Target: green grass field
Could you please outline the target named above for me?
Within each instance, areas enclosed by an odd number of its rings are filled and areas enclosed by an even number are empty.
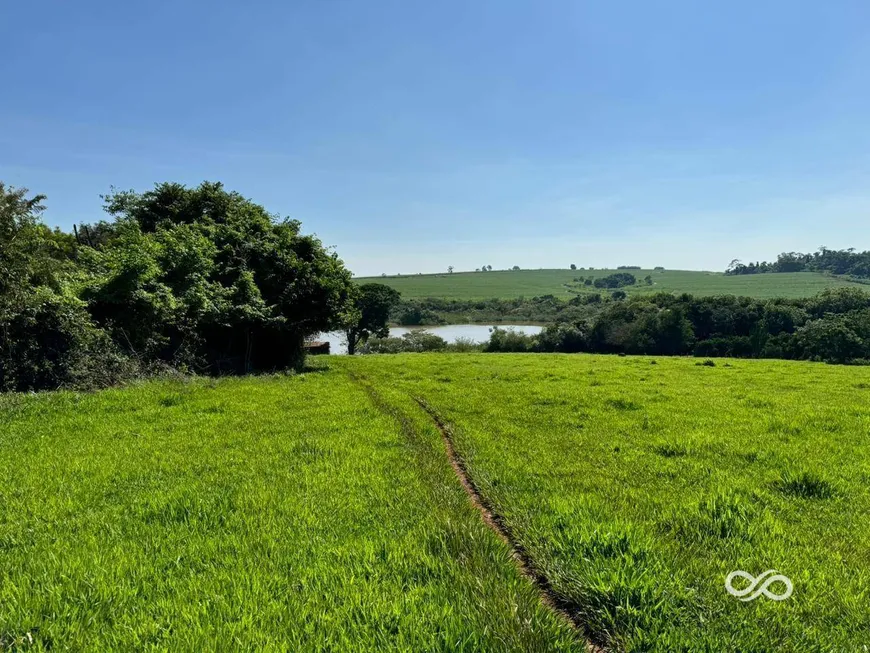
[[[718,360],[715,367],[698,366],[694,359],[568,355],[428,356],[376,357],[338,362],[399,400],[407,393],[424,398],[455,431],[456,444],[482,494],[488,498],[544,572],[560,596],[583,616],[592,638],[616,649],[675,651],[853,651],[870,642],[870,442],[870,370],[790,362]],[[755,575],[772,568],[790,577],[794,585],[794,596],[782,603],[763,599],[744,604],[725,592],[724,577],[739,568]]]
[[[288,378],[158,383],[99,393],[0,397],[0,650],[160,651],[449,651],[576,650],[576,634],[545,608],[511,562],[508,548],[488,531],[470,505],[445,460],[436,430],[425,416],[413,413],[406,424],[372,402],[362,387],[340,371]]]
[[[475,299],[529,297],[551,294],[565,298],[573,296],[566,284],[572,284],[575,277],[602,277],[618,270],[520,270],[522,271],[463,272],[459,273],[378,277],[362,277],[354,280],[360,283],[373,282],[384,283],[400,291],[404,299],[439,297],[455,299]],[[684,292],[699,296],[730,294],[760,298],[786,297],[795,298],[812,296],[827,288],[849,286],[866,288],[864,285],[817,273],[807,272],[729,276],[714,272],[669,270],[658,272],[651,270],[626,270],[638,277],[638,286],[623,288],[627,293]],[[640,283],[647,274],[652,276],[655,285],[650,286]]]
[[[535,585],[518,571],[507,546],[481,521],[448,462],[441,433],[420,400],[445,423],[473,484],[562,604],[583,624],[583,635],[610,651],[855,651],[870,642],[870,369],[807,363],[718,359],[712,368],[691,359],[576,355],[416,354],[319,360],[330,369],[293,377],[157,382],[94,394],[61,393],[0,398],[0,648],[75,650],[583,650],[582,637],[540,602]],[[787,600],[742,602],[725,592],[724,577],[738,568],[754,575],[773,568],[792,579],[795,594]]]

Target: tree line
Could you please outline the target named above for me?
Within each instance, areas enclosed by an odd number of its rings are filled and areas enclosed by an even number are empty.
[[[733,260],[724,273],[730,275],[739,275],[765,273],[799,272],[808,271],[850,276],[862,279],[870,279],[870,251],[856,252],[854,248],[842,250],[833,250],[821,247],[818,251],[811,253],[788,252],[780,254],[774,262],[764,261],[744,264],[737,259]]]
[[[300,222],[268,213],[265,208],[217,183],[206,182],[193,189],[176,183],[160,183],[148,192],[117,191],[103,197],[107,219],[74,227],[71,233],[47,227],[41,220],[45,197],[0,184],[0,391],[21,391],[71,387],[100,387],[164,369],[211,374],[241,373],[302,367],[305,339],[322,331],[342,327],[358,342],[385,328],[385,315],[399,298],[393,290],[380,294],[355,285],[341,259],[314,236],[302,234]],[[385,300],[387,309],[376,307]]]
[[[430,326],[461,323],[502,322],[539,322],[572,321],[588,318],[606,303],[613,300],[610,296],[597,293],[583,293],[575,296],[566,301],[552,294],[530,297],[479,299],[453,299],[436,297],[413,299],[402,299],[394,305],[390,314],[390,321],[403,326]]]
[[[490,351],[578,352],[657,355],[690,355],[712,357],[774,358],[862,364],[870,362],[870,294],[852,288],[828,289],[812,298],[761,300],[736,296],[698,297],[660,293],[607,302],[601,310],[588,319],[551,325],[534,337],[497,330],[486,347]]]

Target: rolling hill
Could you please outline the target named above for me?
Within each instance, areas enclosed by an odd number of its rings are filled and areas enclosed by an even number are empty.
[[[530,297],[549,294],[567,298],[578,292],[595,291],[600,290],[574,282],[577,277],[594,278],[610,275],[618,271],[611,269],[581,270],[545,269],[535,270],[476,272],[464,272],[375,277],[359,277],[354,280],[359,283],[377,282],[386,284],[401,292],[403,299],[438,297],[457,299],[476,299]],[[716,272],[675,270],[646,270],[619,270],[633,273],[638,279],[637,286],[622,288],[629,294],[659,292],[690,293],[697,296],[731,294],[761,298],[784,297],[794,298],[811,296],[827,288],[847,286],[865,288],[863,284],[821,273],[805,272],[731,276]],[[653,285],[644,284],[643,279],[648,275],[652,276]]]

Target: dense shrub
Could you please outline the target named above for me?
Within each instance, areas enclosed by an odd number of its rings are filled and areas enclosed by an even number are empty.
[[[406,351],[404,338],[399,337],[389,336],[384,338],[376,337],[370,338],[358,349],[358,353],[363,354],[393,354],[402,353]]]
[[[850,326],[848,317],[830,315],[826,318],[812,321],[797,330],[795,337],[797,348],[808,358],[830,362],[841,363],[867,356],[867,343],[858,336]]]
[[[537,347],[542,351],[569,353],[588,351],[588,328],[585,323],[569,324],[562,323],[546,327],[538,336]]]
[[[478,351],[483,351],[483,345],[476,342],[472,338],[459,337],[452,342],[447,344],[446,350],[451,352],[462,353],[466,353]]]
[[[447,347],[447,342],[441,337],[424,330],[417,330],[404,334],[402,337],[405,342],[408,351],[421,352],[442,351]]]
[[[441,337],[424,330],[415,330],[404,334],[400,337],[371,338],[358,350],[363,354],[422,353],[427,352],[443,351],[448,348],[447,342]]]
[[[130,191],[109,194],[104,207],[113,219],[77,229],[75,235],[50,230],[40,222],[42,196],[28,198],[26,191],[0,185],[0,389],[48,389],[68,385],[103,386],[133,372],[168,366],[213,373],[279,369],[302,365],[305,337],[344,323],[352,313],[350,275],[336,255],[311,236],[302,235],[299,222],[277,219],[260,206],[211,182],[192,189],[168,183],[141,194]]]
[[[485,345],[484,350],[490,352],[530,352],[537,350],[538,340],[537,336],[530,335],[523,332],[510,329],[503,329],[495,327],[492,331],[489,341]]]
[[[632,273],[615,273],[607,276],[594,279],[593,284],[596,288],[603,288],[612,289],[635,285],[637,280]]]
[[[417,301],[412,300],[405,302],[400,302],[394,311],[395,320],[398,324],[406,326],[437,325],[447,323],[439,314]]]
[[[94,325],[83,303],[74,298],[59,295],[45,287],[39,287],[26,300],[16,303],[0,302],[0,391],[26,391],[64,387],[92,388],[110,386],[139,372],[137,363],[121,353],[105,332]]]
[[[244,372],[301,366],[304,338],[337,325],[338,316],[348,306],[351,277],[335,254],[327,251],[315,237],[302,235],[298,221],[277,219],[260,206],[216,183],[204,183],[193,189],[166,182],[145,193],[121,192],[106,197],[106,210],[115,218],[114,237],[105,246],[87,251],[82,259],[91,275],[82,292],[97,323],[108,331],[121,348],[146,359],[185,364],[209,372]]]

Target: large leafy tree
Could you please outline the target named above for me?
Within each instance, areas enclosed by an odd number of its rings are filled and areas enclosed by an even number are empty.
[[[55,388],[65,385],[102,385],[116,381],[121,371],[111,342],[95,327],[83,303],[75,297],[71,285],[76,273],[73,259],[75,242],[71,236],[49,228],[41,222],[44,195],[29,196],[27,189],[7,187],[0,181],[0,390],[22,391]]]
[[[71,237],[57,230],[53,231],[41,222],[41,215],[44,210],[45,195],[28,196],[29,192],[26,188],[9,187],[0,181],[0,297],[7,299],[26,293],[38,286],[46,286],[59,291],[64,275],[72,269],[72,253],[74,242]]]
[[[103,229],[100,243],[81,256],[93,275],[81,292],[96,319],[134,356],[188,364],[209,372],[244,372],[301,366],[304,338],[335,326],[347,310],[351,289],[350,275],[339,258],[312,235],[302,235],[300,222],[281,218],[218,183],[206,182],[195,188],[166,182],[147,192],[119,191],[105,197],[105,209],[115,221]]]
[[[352,309],[346,314],[345,323],[345,333],[348,345],[348,354],[353,355],[359,345],[365,342],[370,336],[385,337],[389,335],[388,321],[391,312],[400,300],[400,293],[394,289],[383,284],[371,283],[361,285],[355,288]]]

